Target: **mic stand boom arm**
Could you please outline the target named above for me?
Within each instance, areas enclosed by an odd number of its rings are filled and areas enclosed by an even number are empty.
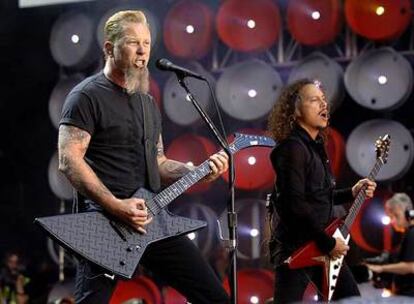
[[[195,98],[191,93],[184,81],[185,76],[180,73],[176,73],[179,84],[183,87],[187,94],[187,98],[194,106],[213,133],[220,145],[228,156],[229,160],[229,177],[230,197],[227,204],[229,237],[228,244],[229,242],[229,259],[230,263],[229,284],[231,292],[231,304],[237,304],[237,216],[235,209],[234,172],[234,164],[233,155],[229,149],[229,145],[219,132],[210,118],[207,114],[201,107]]]

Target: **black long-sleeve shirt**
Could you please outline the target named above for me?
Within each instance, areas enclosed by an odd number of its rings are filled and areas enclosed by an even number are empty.
[[[318,137],[314,141],[305,130],[300,127],[296,127],[288,138],[281,142],[271,153],[271,160],[277,176],[276,186],[277,198],[274,206],[279,218],[272,235],[271,254],[276,265],[280,264],[295,250],[310,240],[314,240],[322,252],[328,253],[335,247],[335,240],[323,231],[331,220],[334,202],[340,204],[352,200],[352,192],[351,188],[335,190],[335,182],[332,174],[322,138]]]
[[[406,232],[402,241],[398,261],[403,262],[414,262],[414,226],[410,226]],[[414,274],[410,274],[402,275],[395,275],[394,280],[396,290],[396,294],[401,295],[414,297]]]

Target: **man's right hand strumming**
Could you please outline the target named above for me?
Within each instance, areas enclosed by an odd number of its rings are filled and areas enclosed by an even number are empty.
[[[119,201],[115,210],[112,210],[112,213],[118,218],[132,227],[136,230],[141,233],[147,233],[144,227],[152,221],[152,218],[148,216],[147,208],[143,199],[134,198],[134,197],[132,198],[124,199]]]
[[[331,258],[335,259],[339,258],[344,255],[346,255],[349,249],[349,247],[342,238],[335,238],[336,243],[334,248],[331,250],[329,254]]]

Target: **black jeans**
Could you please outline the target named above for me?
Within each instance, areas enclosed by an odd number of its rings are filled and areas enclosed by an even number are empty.
[[[316,285],[319,290],[321,290],[322,275],[322,267],[313,267],[291,270],[287,265],[283,265],[276,268],[275,275],[274,304],[297,303],[302,303],[303,295],[308,284],[312,282]],[[356,282],[348,266],[344,263],[343,263],[332,300],[337,300],[348,297],[356,296],[360,295]],[[318,299],[321,299],[320,294]]]
[[[205,260],[196,246],[186,237],[178,237],[157,242],[148,246],[140,262],[145,267],[161,278],[168,284],[180,292],[193,304],[228,304],[229,302],[227,295],[215,273]],[[84,304],[88,303],[95,304],[108,303],[115,288],[116,282],[102,275],[103,271],[102,269],[84,260],[80,260],[76,277],[75,297],[76,303],[80,303]]]

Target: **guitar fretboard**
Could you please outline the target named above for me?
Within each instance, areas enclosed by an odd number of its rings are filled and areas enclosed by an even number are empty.
[[[165,207],[172,201],[179,196],[189,188],[199,181],[204,177],[208,175],[211,171],[208,161],[206,160],[200,165],[180,179],[166,188],[161,192],[153,198],[153,207],[151,211],[156,215],[161,209]]]
[[[355,220],[356,217],[366,198],[366,195],[364,189],[361,189],[358,194],[353,203],[344,221],[344,225],[342,226],[341,226],[340,230],[344,237],[348,235],[352,225]],[[378,158],[373,168],[368,176],[370,180],[374,181],[380,169],[384,163],[385,162],[381,159],[383,158]]]
[[[184,192],[211,172],[208,159],[201,164],[174,183],[166,188],[146,203],[149,209],[149,212],[153,215],[157,214],[170,203]],[[232,155],[233,154],[244,148],[255,146],[262,146],[273,147],[275,143],[273,139],[263,136],[250,135],[236,134],[235,141],[229,145],[229,149]]]

